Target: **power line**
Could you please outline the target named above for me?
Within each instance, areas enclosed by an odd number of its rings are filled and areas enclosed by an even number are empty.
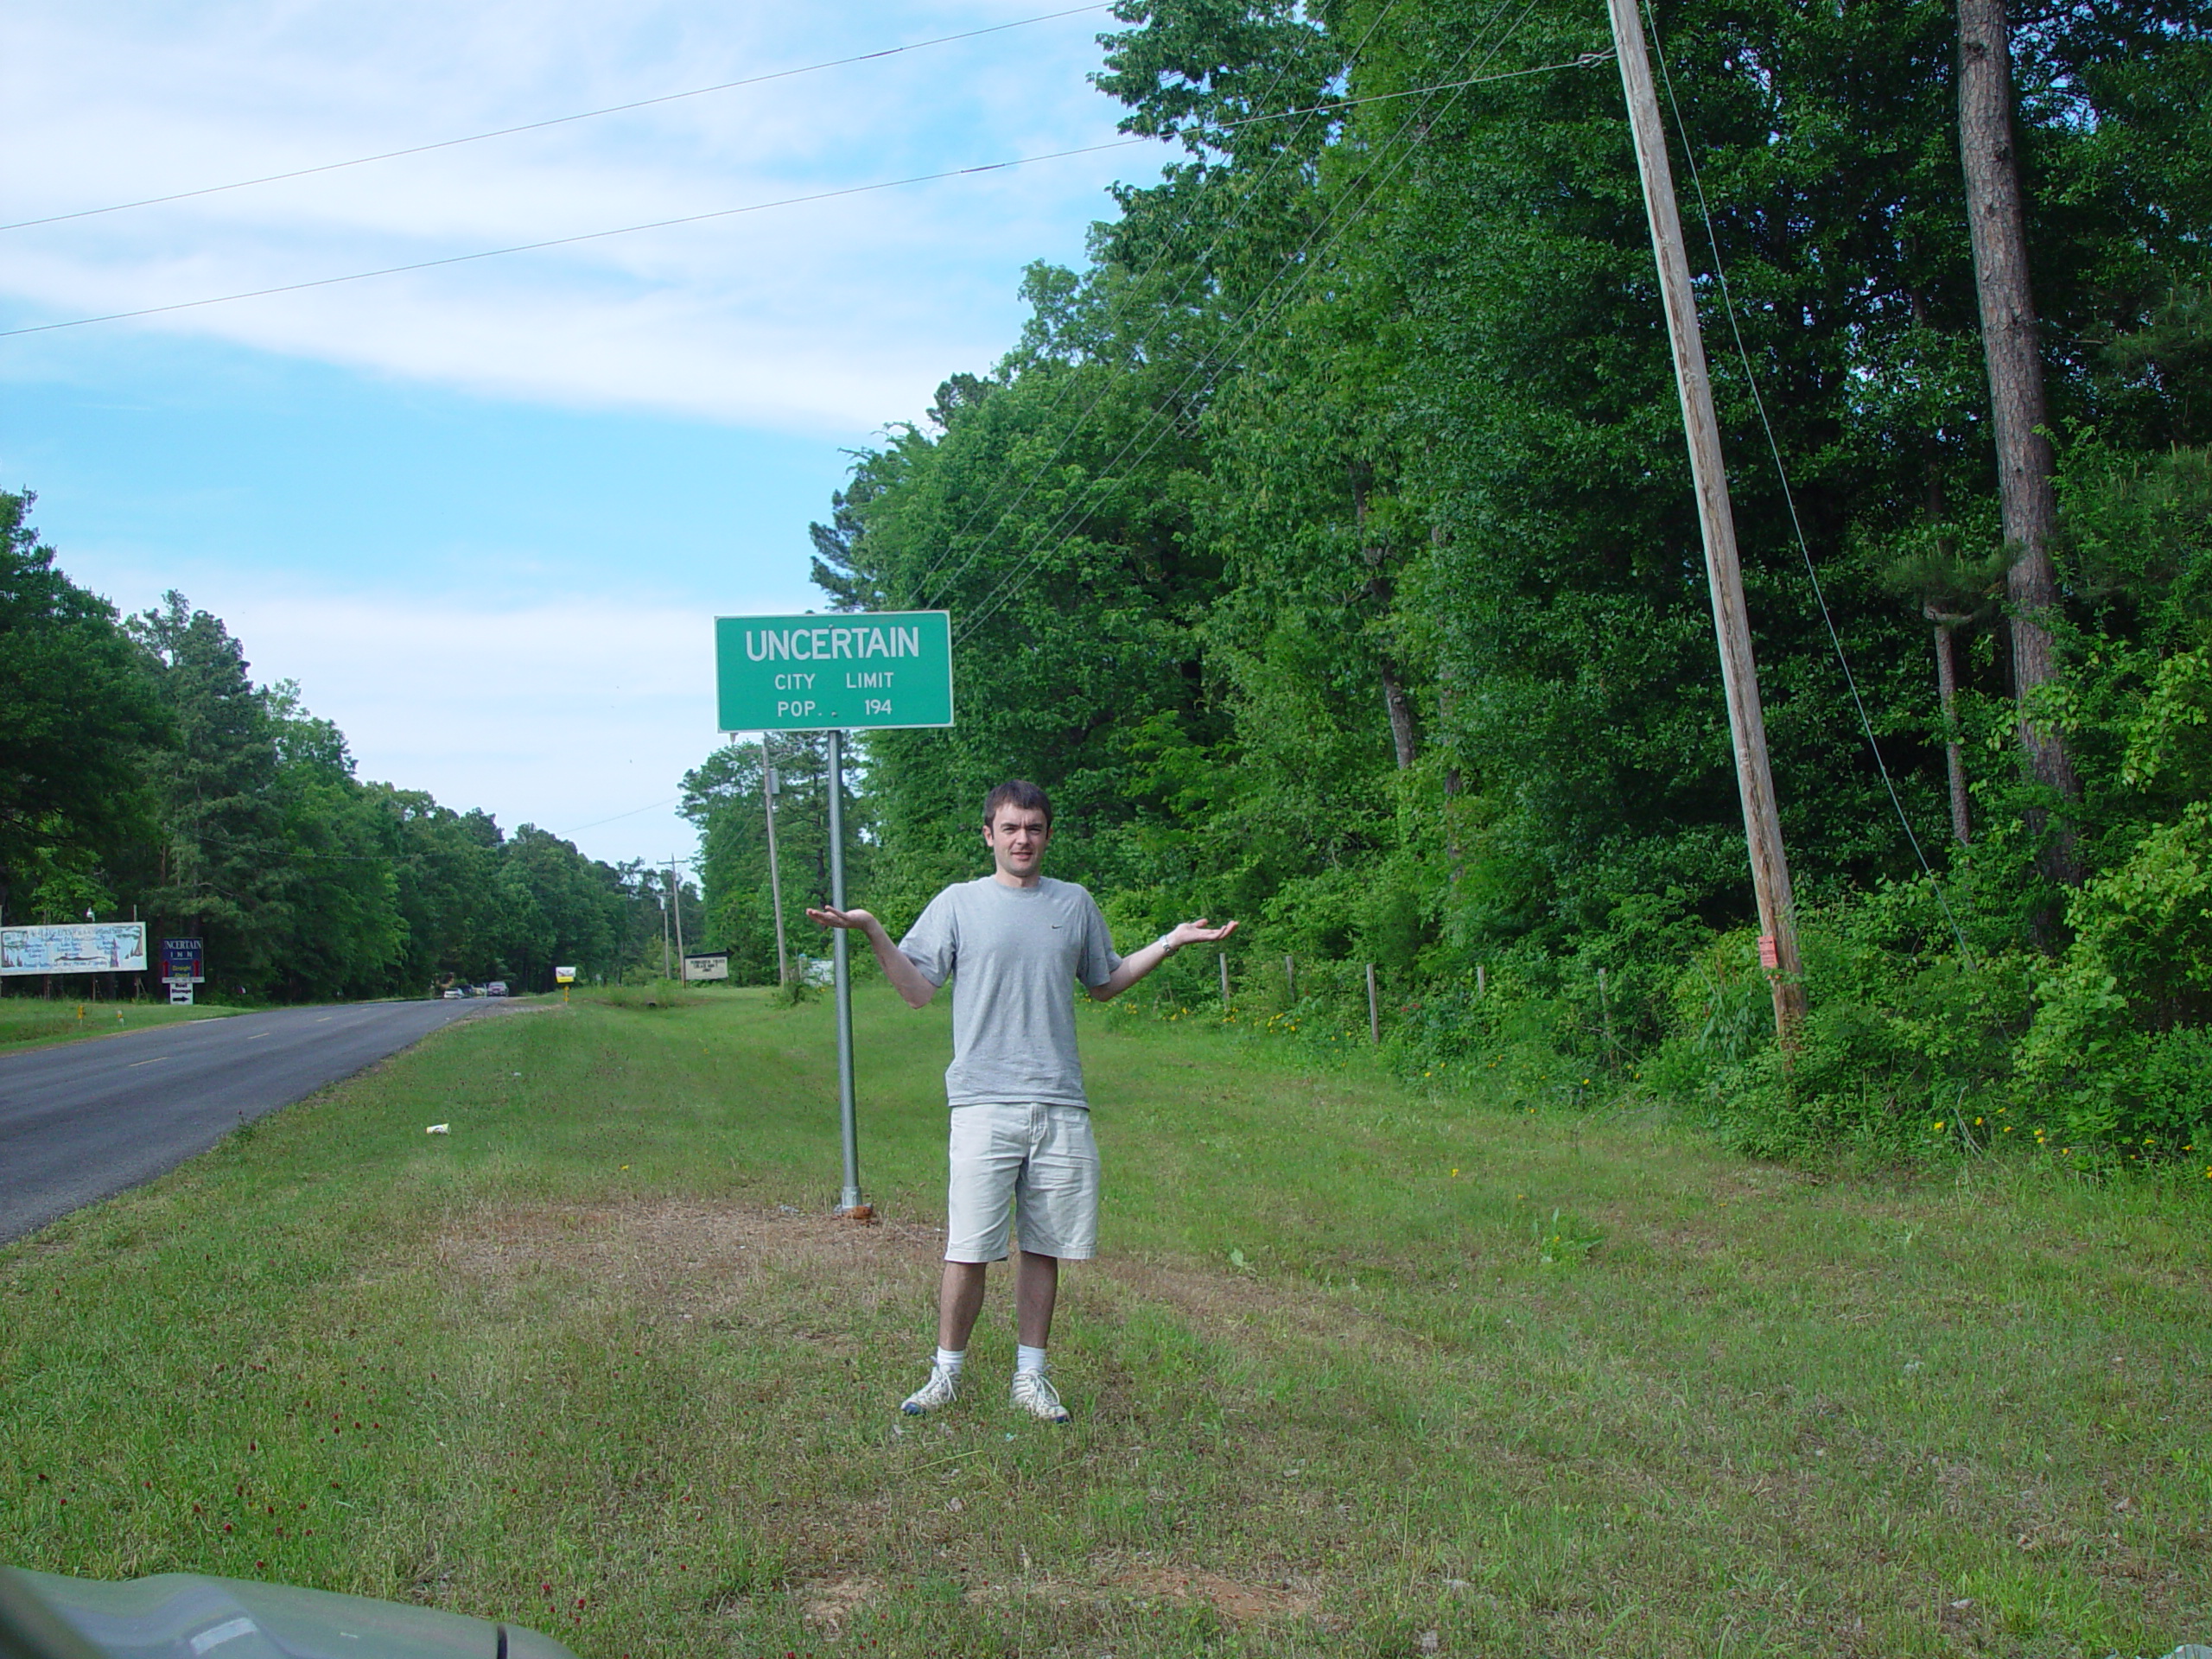
[[[0,233],[123,212],[320,175],[592,119],[901,54],[1109,8],[1105,3],[1094,3],[883,49],[667,94],[341,161],[98,207],[79,210],[0,225]]]
[[[677,797],[651,804],[561,832],[564,836],[576,834],[676,804],[682,797]]]
[[[1181,284],[1162,309],[1154,330],[1167,326],[1166,312],[1181,304],[1192,284],[1202,280],[1208,263],[1238,220],[1241,208],[1267,187],[1306,125],[1302,121],[1299,131],[1272,154],[1251,194],[1236,206],[1205,250],[1192,263]],[[910,587],[915,603],[930,609],[925,595],[935,576],[956,554],[960,544],[991,510],[993,500],[1001,494],[1000,480],[995,477],[976,509],[946,540],[943,548]],[[1103,387],[1082,416],[1067,429],[1056,449],[1029,475],[984,539],[995,537],[1105,398],[1108,390]],[[1389,0],[1345,58],[1341,73],[1348,76],[1373,37],[1401,2]],[[1171,248],[1164,237],[1151,262],[1135,277],[1132,285],[1141,289],[1167,260]],[[1071,373],[1061,379],[1041,419],[1049,423],[1058,413],[1076,378]],[[1264,110],[1291,73],[1291,65],[1285,63],[1255,104]],[[955,577],[974,563],[972,551],[954,573]],[[1149,346],[1154,334],[1147,331],[1142,343]],[[1186,141],[1192,128],[1180,130]]]
[[[1138,136],[1037,155],[848,187],[638,224],[237,292],[0,331],[0,339],[63,330],[298,292],[595,241],[996,171],[1154,143],[1153,136]],[[1379,95],[1246,119],[1242,124],[1409,96],[1433,88]],[[1160,135],[1168,141],[1179,133]]]
[[[1687,125],[1673,88],[1667,59],[1648,0],[1643,0],[1646,20],[1712,253],[1716,284],[1740,365],[1772,459],[1795,538],[1810,586],[1869,749],[1909,844],[1927,878],[1967,963],[1973,965],[1973,953],[1908,817],[1883,754],[1823,591],[1798,512],[1787,472],[1742,332]]]
[[[570,245],[979,174],[1109,150],[1150,142],[1147,138],[1126,138],[1102,143],[995,162],[849,187],[630,226],[470,252],[240,292],[0,331],[1,339],[177,312]]]
[[[1270,321],[1296,289],[1296,283],[1304,280],[1313,267],[1306,257],[1313,249],[1314,241],[1329,225],[1337,210],[1332,203],[1327,213],[1308,234],[1304,243],[1286,259],[1282,270],[1275,275],[1243,314],[1227,324],[1232,328],[1254,315],[1266,302],[1268,293],[1288,275],[1293,278],[1293,288],[1287,290],[1274,308],[1237,342],[1236,349],[1241,350]],[[1372,95],[1360,99],[1340,100],[1327,105],[1316,105],[1316,109],[1349,107],[1359,105],[1386,102],[1406,97],[1432,98],[1440,92],[1456,92],[1473,85],[1482,84],[1487,80],[1510,79],[1564,67],[1574,67],[1603,60],[1609,54],[1585,54],[1572,65],[1542,66],[1534,69],[1515,71],[1494,77],[1478,75],[1472,78],[1443,82],[1423,87],[1406,89],[1397,92]],[[1036,549],[1017,564],[1015,569],[987,595],[982,607],[964,620],[961,632],[961,639],[968,638],[998,607],[993,603],[1007,588],[1007,583],[1021,572],[1036,555]],[[1483,35],[1504,11],[1512,0],[1500,0],[1500,3],[1477,29],[1474,37],[1454,66],[1455,69],[1465,65],[1481,45]],[[1481,67],[1485,67],[1534,8],[1535,0],[1498,40],[1483,59]],[[1192,368],[1169,394],[1170,402],[1183,393],[1202,372],[1203,360]],[[984,552],[979,544],[946,579],[948,584],[967,571]],[[1071,505],[1064,510],[1044,534],[1048,540],[1076,515],[1077,507]],[[1364,207],[1355,209],[1351,216],[1331,232],[1328,241],[1321,245],[1324,251],[1365,211]],[[1014,505],[1017,506],[1061,451],[1056,450],[1054,455],[1033,474]],[[1107,464],[1107,471],[1120,464],[1137,441],[1141,434],[1132,435],[1124,444],[1122,450]],[[1160,429],[1139,460],[1147,459],[1166,435],[1166,424],[1163,417]],[[1268,118],[1249,118],[1236,122],[1219,124],[1222,129],[1249,124],[1253,120]],[[1011,505],[994,528],[993,534],[1011,517],[1013,509]],[[1099,397],[1092,401],[1091,409],[1096,410],[1108,393],[1103,388]],[[1054,545],[1054,550],[1071,537],[1071,532]],[[1392,176],[1403,158],[1393,165]],[[1059,449],[1065,449],[1067,440],[1064,439]]]

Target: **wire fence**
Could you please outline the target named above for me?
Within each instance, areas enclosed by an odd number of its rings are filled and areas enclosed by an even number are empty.
[[[1639,972],[1573,961],[1473,966],[1451,976],[1365,960],[1274,952],[1256,944],[1230,951],[1185,950],[1169,961],[1134,995],[1138,1009],[1164,1019],[1212,1020],[1296,1039],[1302,1046],[1324,1051],[1379,1050],[1399,1071],[1434,1079],[1504,1066],[1511,1052],[1542,1051],[1584,1083],[1624,1077],[1675,1018],[1669,1001],[1676,970]]]

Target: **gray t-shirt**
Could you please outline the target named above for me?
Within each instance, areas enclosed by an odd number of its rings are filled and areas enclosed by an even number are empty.
[[[945,888],[930,903],[899,948],[934,987],[953,977],[954,1054],[946,1075],[949,1104],[1038,1103],[1087,1106],[1077,1047],[1073,982],[1094,988],[1105,982],[1122,963],[1097,906],[1083,886],[1042,877],[1035,887],[1014,887],[989,876]]]

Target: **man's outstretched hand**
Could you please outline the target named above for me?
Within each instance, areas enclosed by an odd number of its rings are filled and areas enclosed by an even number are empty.
[[[903,999],[912,1007],[924,1007],[932,997],[937,988],[924,976],[910,958],[900,952],[878,919],[866,909],[839,909],[823,906],[806,909],[808,918],[826,928],[861,931],[868,942],[880,967]]]
[[[1178,924],[1154,941],[1127,957],[1105,982],[1090,988],[1089,994],[1094,1001],[1107,1001],[1141,980],[1184,945],[1224,940],[1236,930],[1235,921],[1213,928],[1205,917]]]

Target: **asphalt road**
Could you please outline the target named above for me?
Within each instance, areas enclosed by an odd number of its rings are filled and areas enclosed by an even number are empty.
[[[454,1020],[499,1009],[499,1001],[440,1000],[299,1008],[208,1019],[0,1057],[0,1243],[25,1235],[81,1206],[146,1182],[209,1147],[242,1123],[278,1109],[409,1046]]]

